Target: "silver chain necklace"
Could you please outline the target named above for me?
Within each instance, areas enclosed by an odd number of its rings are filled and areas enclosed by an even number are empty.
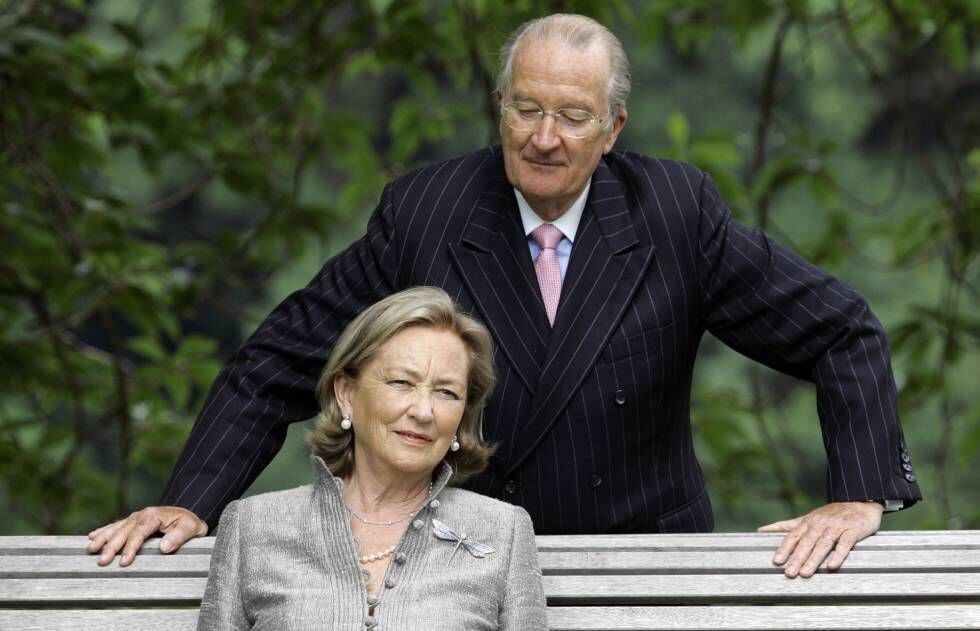
[[[388,526],[394,525],[405,521],[415,513],[415,511],[405,514],[398,519],[390,520],[370,520],[360,515],[346,502],[344,502],[345,506],[352,516],[359,521],[367,525]],[[426,501],[431,495],[433,486],[430,481]]]

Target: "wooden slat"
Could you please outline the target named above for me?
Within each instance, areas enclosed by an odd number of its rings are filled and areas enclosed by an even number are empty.
[[[782,538],[781,534],[747,533],[714,533],[702,534],[566,535],[537,536],[538,551],[564,551],[593,549],[670,550],[676,551],[687,550],[775,550]],[[858,543],[855,549],[980,549],[980,531],[924,531],[899,533],[879,533]]]
[[[771,563],[772,551],[681,552],[600,550],[583,552],[542,552],[539,558],[544,574],[626,574],[709,573],[720,574],[743,573],[781,573],[783,569]],[[183,555],[142,555],[130,566],[120,567],[117,562],[104,567],[97,566],[93,555],[63,555],[4,556],[0,568],[0,578],[81,578],[195,576],[206,577],[211,557],[203,554]],[[840,573],[873,572],[902,573],[920,571],[945,572],[980,572],[980,550],[938,550],[934,551],[910,550],[898,555],[886,550],[853,551]]]
[[[783,568],[772,564],[773,550],[701,552],[599,550],[582,552],[543,552],[538,556],[544,574],[677,573],[783,573]],[[852,551],[839,573],[870,572],[893,572],[897,573],[921,571],[956,572],[980,572],[980,550],[907,550],[898,555],[892,550],[865,549]]]
[[[980,629],[980,606],[911,606],[888,606],[805,607],[797,606],[745,607],[584,607],[578,608],[556,607],[547,609],[550,631],[681,631],[704,628],[751,630],[785,629],[822,631],[852,629],[914,629],[929,630]],[[0,629],[31,631],[67,630],[76,631],[192,631],[196,628],[197,610],[0,610]]]
[[[927,630],[980,629],[980,606],[964,605],[935,606],[931,605],[896,606],[827,606],[823,607],[789,606],[750,607],[728,606],[706,607],[556,607],[547,609],[550,631],[675,631],[699,629],[752,630],[784,629],[821,631],[855,629]]]
[[[703,550],[731,550],[774,549],[783,536],[778,534],[756,533],[712,533],[708,534],[628,534],[606,535],[538,535],[537,542],[540,551],[587,550],[598,549]],[[858,544],[856,549],[980,549],[980,530],[965,531],[882,531]],[[25,549],[33,554],[65,551],[69,553],[86,554],[87,536],[0,536],[0,554],[21,554]],[[214,536],[189,540],[177,554],[210,553],[214,543]],[[140,552],[158,554],[159,537],[144,542]]]
[[[82,536],[0,536],[0,555],[21,555],[26,551],[31,554],[71,554],[88,555],[85,549],[89,542],[89,538]],[[176,554],[210,554],[216,537],[204,537],[188,540]],[[141,554],[160,554],[159,549],[161,538],[157,537],[146,540],[141,547]]]
[[[980,574],[950,573],[929,574],[825,574],[809,579],[791,579],[772,574],[730,575],[621,575],[599,576],[573,575],[544,577],[545,592],[551,605],[596,605],[619,604],[641,605],[698,603],[741,604],[813,601],[872,604],[876,602],[980,601]]]
[[[134,578],[128,579],[99,578],[95,579],[0,579],[0,602],[10,605],[34,603],[70,603],[76,606],[91,606],[97,604],[110,607],[126,607],[150,603],[193,606],[198,604],[204,593],[207,578]]]
[[[195,631],[199,612],[195,609],[115,610],[0,610],[0,629],[24,631]]]
[[[552,605],[602,605],[619,603],[637,605],[691,603],[775,603],[788,601],[881,602],[967,601],[980,602],[980,574],[829,574],[810,579],[788,579],[780,575],[727,575],[545,576],[545,593]],[[146,602],[196,604],[203,594],[206,578],[99,578],[91,579],[0,579],[0,601],[12,606],[21,603],[73,603],[123,607]]]
[[[189,576],[206,577],[208,572],[211,558],[209,554],[171,556],[159,555],[142,555],[130,565],[125,567],[118,566],[118,561],[103,567],[98,566],[94,557],[78,555],[68,556],[43,555],[39,556],[3,556],[0,562],[0,578],[99,578],[122,577],[185,577]]]

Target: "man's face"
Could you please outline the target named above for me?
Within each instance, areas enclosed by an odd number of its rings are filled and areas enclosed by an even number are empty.
[[[594,171],[602,155],[611,151],[628,115],[623,109],[611,124],[591,125],[591,134],[584,138],[568,138],[558,135],[554,118],[546,115],[534,132],[519,132],[501,122],[500,128],[507,176],[511,184],[520,191],[542,219],[553,220],[566,211],[579,195]],[[607,90],[609,75],[608,55],[602,46],[597,44],[583,51],[572,50],[558,42],[548,40],[523,42],[514,56],[511,93],[502,96],[504,102],[517,101],[533,102],[548,112],[564,108],[577,108],[593,113],[605,122],[608,116]]]

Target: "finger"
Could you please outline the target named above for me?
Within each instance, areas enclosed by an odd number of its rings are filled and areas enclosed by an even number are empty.
[[[112,522],[112,523],[99,527],[89,532],[88,535],[89,539],[93,539],[98,536],[107,529],[119,522]]]
[[[806,531],[806,526],[799,526],[789,532],[782,540],[774,554],[773,559],[773,563],[777,565],[782,565],[788,559],[795,549],[800,539]]]
[[[189,515],[181,515],[175,520],[160,529],[166,533],[160,544],[160,549],[162,553],[170,553],[177,550],[185,544],[189,539],[207,534],[208,526],[203,521]]]
[[[808,528],[799,539],[794,550],[786,562],[784,574],[789,578],[793,578],[798,575],[800,569],[810,556],[816,543],[821,531]]]
[[[123,520],[119,520],[105,526],[101,527],[89,534],[90,541],[86,547],[87,552],[92,553],[98,552],[105,544],[118,527],[122,526]]]
[[[788,532],[799,526],[802,522],[802,518],[798,517],[798,518],[780,521],[758,527],[756,532]]]
[[[860,539],[859,535],[853,531],[848,530],[841,535],[833,552],[830,556],[827,562],[827,566],[828,570],[835,571],[839,569],[853,547]]]
[[[103,566],[109,564],[123,546],[128,536],[128,532],[132,528],[133,520],[132,516],[121,521],[118,526],[110,533],[105,538],[97,564]]]
[[[161,521],[155,512],[141,511],[134,526],[129,532],[119,563],[119,567],[125,567],[131,564],[146,538],[155,533],[160,528]]]
[[[838,538],[834,532],[828,529],[823,532],[816,540],[810,554],[800,567],[799,572],[799,576],[807,578],[811,577],[818,569],[821,563],[824,561],[834,548],[838,540]]]

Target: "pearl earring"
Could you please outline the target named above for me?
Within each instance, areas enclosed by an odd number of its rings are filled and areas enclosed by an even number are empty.
[[[343,430],[350,430],[352,426],[352,422],[349,415],[344,415],[340,421],[340,425]]]
[[[460,444],[457,439],[457,436],[454,435],[453,439],[451,443],[450,450],[453,452],[457,452],[460,448]]]

